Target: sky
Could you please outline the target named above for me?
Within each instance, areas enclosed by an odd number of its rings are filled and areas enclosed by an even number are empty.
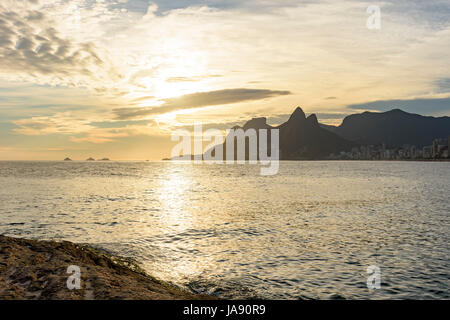
[[[338,125],[346,115],[367,110],[382,111],[399,108],[409,112],[435,116],[450,116],[450,2],[410,0],[387,1],[327,0],[157,0],[1,0],[0,8],[0,160],[60,160],[66,157],[82,160],[89,157],[128,160],[157,160],[169,156],[174,145],[170,135],[178,128],[186,128],[195,123],[202,123],[205,128],[226,129],[255,117],[266,116],[271,125],[281,124],[298,105],[308,114],[316,113],[320,122]],[[379,24],[375,28],[373,23],[374,6],[379,9]]]

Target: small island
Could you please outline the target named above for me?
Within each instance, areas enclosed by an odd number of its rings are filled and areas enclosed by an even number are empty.
[[[67,157],[63,160],[66,161],[71,161],[73,160],[68,157]]]
[[[97,160],[99,161],[110,161],[110,159],[108,158],[103,158],[101,159]]]
[[[91,157],[90,156],[87,160],[86,158],[86,161],[95,161],[95,159]]]

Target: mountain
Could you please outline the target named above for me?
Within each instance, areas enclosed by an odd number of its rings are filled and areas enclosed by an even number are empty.
[[[329,125],[321,123],[319,123],[320,126],[325,129],[334,133],[336,132],[336,129],[337,127],[333,125]]]
[[[450,136],[450,117],[434,117],[408,113],[398,109],[385,112],[366,112],[350,115],[345,118],[340,126],[332,126],[319,123],[314,113],[307,117],[301,108],[297,107],[286,122],[276,127],[268,125],[265,117],[251,119],[242,126],[236,126],[232,129],[241,129],[245,131],[249,129],[268,129],[268,150],[270,150],[271,129],[279,129],[280,160],[293,160],[326,159],[332,153],[337,154],[343,151],[349,151],[354,147],[365,145],[380,145],[384,143],[386,147],[393,148],[405,145],[414,145],[420,147],[431,144],[434,139]],[[245,138],[245,159],[249,160],[249,137]],[[226,160],[226,142],[233,138],[229,134],[222,146],[223,156]],[[234,148],[235,160],[237,160],[237,138],[234,136]],[[208,154],[214,156],[214,147],[202,154],[204,159]]]
[[[297,107],[287,122],[281,124],[278,128],[280,131],[280,158],[285,160],[312,159],[324,158],[330,154],[349,150],[354,144],[321,127],[315,114],[312,114],[306,118],[305,114],[301,108]]]
[[[333,153],[350,150],[355,144],[344,139],[332,132],[321,127],[315,114],[311,114],[307,119],[301,107],[297,107],[290,117],[288,121],[277,127],[272,127],[266,123],[266,118],[255,118],[247,122],[242,127],[236,126],[232,129],[243,129],[244,131],[250,129],[268,129],[268,149],[270,150],[271,129],[279,129],[280,160],[322,159]],[[249,151],[248,138],[246,138],[245,157],[248,160]],[[226,140],[223,146],[223,150],[224,158],[226,158]],[[235,137],[235,158],[236,160],[236,154],[237,146]],[[205,154],[209,152],[214,156],[214,152],[210,149]],[[226,139],[231,139],[228,135]]]
[[[325,128],[343,138],[358,144],[367,145],[375,145],[384,143],[390,147],[400,147],[406,144],[421,146],[430,145],[434,139],[450,136],[450,117],[434,117],[408,113],[398,109],[385,112],[366,112],[350,115],[345,118],[340,126],[336,127],[326,126]]]
[[[267,120],[265,117],[261,117],[259,118],[254,118],[249,121],[243,125],[245,126],[241,127],[245,130],[252,128],[257,130],[262,129],[273,129],[273,127],[267,124]]]

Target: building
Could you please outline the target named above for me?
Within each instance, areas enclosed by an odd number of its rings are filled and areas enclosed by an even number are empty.
[[[432,157],[432,146],[425,146],[424,148],[423,146],[422,154],[424,159],[428,159]]]
[[[410,157],[411,159],[415,159],[416,157],[417,151],[416,153],[416,148],[415,146],[411,146],[410,149]]]
[[[353,147],[350,152],[342,151],[338,154],[330,154],[328,158],[333,159],[369,160],[405,160],[409,159],[413,160],[420,159],[445,159],[450,158],[450,136],[447,138],[434,139],[431,144],[433,145],[425,146],[423,148],[413,145],[406,144],[400,147],[392,148],[393,149],[386,148],[386,144],[374,145],[361,145],[357,147]]]
[[[448,149],[447,158],[450,158],[450,135],[448,138],[448,142],[447,143]]]
[[[439,141],[440,140],[437,139],[433,140],[433,141],[431,153],[432,158],[437,158],[439,154]]]
[[[445,149],[442,151],[441,156],[443,158],[449,158],[449,151],[448,146],[445,146]]]

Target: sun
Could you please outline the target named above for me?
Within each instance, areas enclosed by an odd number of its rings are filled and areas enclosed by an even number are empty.
[[[214,79],[213,77],[207,77],[210,73],[209,63],[210,59],[210,53],[197,46],[188,39],[182,37],[166,38],[160,48],[159,61],[151,68],[155,70],[149,75],[139,78],[137,82],[136,91],[140,91],[145,90],[147,94],[159,99],[171,98],[187,94],[209,90]],[[140,65],[143,70],[148,69],[148,65]]]
[[[172,123],[176,122],[176,117],[177,113],[175,112],[171,112],[167,113],[161,114],[156,117],[156,121],[166,123]]]

